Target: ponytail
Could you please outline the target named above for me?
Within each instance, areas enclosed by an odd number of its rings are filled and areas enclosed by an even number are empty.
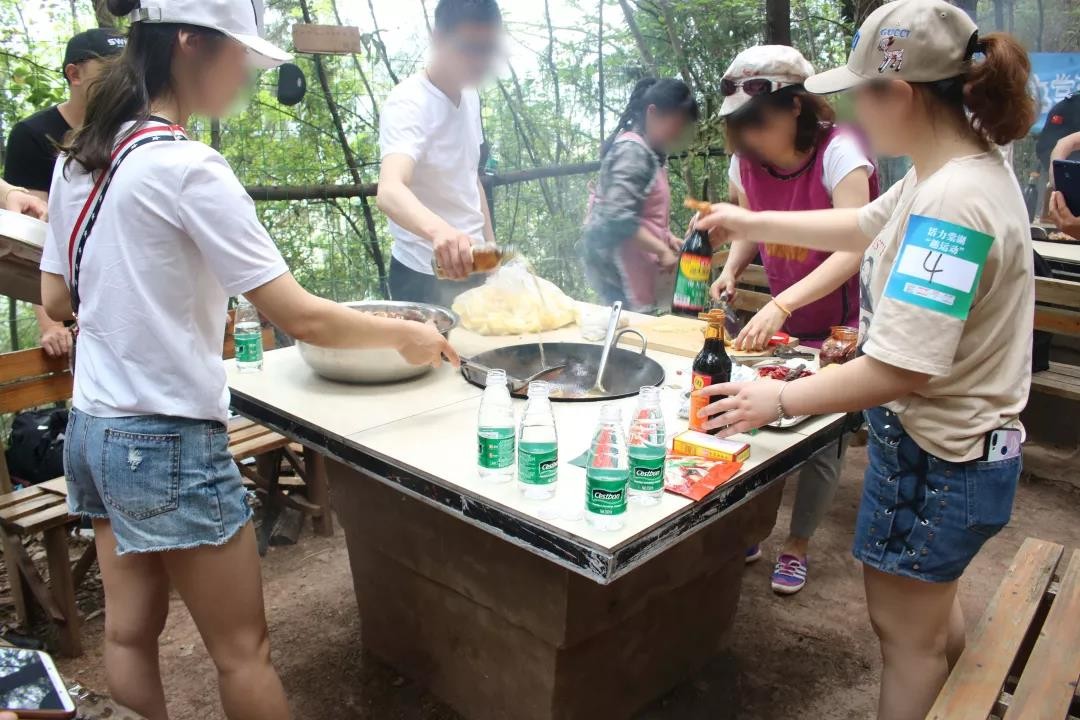
[[[643,130],[647,109],[654,105],[663,112],[683,112],[691,122],[697,122],[701,110],[689,87],[682,80],[666,78],[665,79],[645,78],[638,81],[633,89],[625,109],[621,115],[613,133],[608,137],[603,146],[601,156],[605,155],[618,135],[623,132],[631,130]]]
[[[1004,33],[992,33],[981,39],[975,38],[975,51],[985,54],[985,60],[974,64],[964,78],[963,103],[970,114],[972,127],[986,139],[998,145],[1003,145],[1026,136],[1037,118],[1036,103],[1029,90],[1031,64],[1027,53],[1012,36]]]
[[[127,46],[119,57],[109,60],[100,78],[91,85],[84,125],[71,134],[69,144],[60,147],[68,155],[64,172],[69,171],[73,161],[91,173],[102,171],[109,167],[118,134],[125,123],[134,122],[136,128],[150,118],[152,102],[168,94],[173,88],[172,62],[180,30],[217,39],[225,37],[220,32],[206,28],[170,23],[154,23],[136,22],[131,27]],[[108,0],[108,10],[118,16],[127,15],[139,6],[138,0]]]

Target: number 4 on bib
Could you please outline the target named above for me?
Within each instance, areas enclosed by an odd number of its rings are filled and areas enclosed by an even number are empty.
[[[992,236],[942,220],[913,214],[884,292],[886,297],[964,320],[968,317],[993,240]]]

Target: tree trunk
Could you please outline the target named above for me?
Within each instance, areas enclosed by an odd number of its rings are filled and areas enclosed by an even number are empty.
[[[362,181],[360,166],[345,131],[339,107],[333,97],[329,81],[321,55],[313,55],[317,78],[322,91],[348,168],[355,185],[361,185]],[[389,288],[386,264],[378,239],[377,229],[369,201],[366,196],[360,196],[360,203],[368,235],[366,245],[368,252],[376,266],[381,291],[385,297],[389,297]],[[308,24],[313,22],[307,0],[299,0],[304,20]]]
[[[384,65],[392,82],[395,86],[399,83],[399,79],[392,66],[384,43],[381,38],[381,30],[378,23],[373,2],[368,0],[368,4],[374,31],[372,35],[378,54]]]
[[[689,62],[680,38],[676,30],[676,24],[670,0],[659,0],[659,4],[662,11],[665,29],[679,68],[680,73],[684,81],[692,90],[695,86],[694,78],[690,68]]]
[[[791,45],[791,5],[790,0],[766,0],[766,19],[765,36],[767,44],[780,45]]]
[[[99,27],[104,28],[117,28],[117,18],[107,9],[107,0],[93,0],[93,4],[96,20]]]
[[[350,56],[352,60],[354,67],[364,86],[367,97],[372,106],[373,114],[373,122],[372,126],[374,131],[378,130],[380,115],[379,105],[367,74],[364,70],[362,64],[355,53]],[[332,0],[331,7],[338,25],[343,24],[336,0]],[[427,12],[425,3],[424,8],[425,20],[427,20]],[[429,34],[431,29],[429,24]]]
[[[431,35],[433,31],[433,27],[430,18],[429,14],[426,0],[420,0],[421,8],[428,34]]]
[[[1042,52],[1043,48],[1043,39],[1045,20],[1045,12],[1043,0],[1036,0],[1038,22],[1035,40],[1035,50],[1038,52]]]
[[[648,46],[635,19],[633,10],[628,0],[619,0],[627,25],[629,29],[644,63],[649,74],[654,77],[658,75],[658,69],[655,59]]]

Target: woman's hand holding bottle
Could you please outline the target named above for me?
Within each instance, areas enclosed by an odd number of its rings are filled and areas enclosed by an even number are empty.
[[[694,396],[710,398],[724,396],[701,409],[698,414],[700,418],[706,420],[704,427],[705,431],[718,430],[718,437],[723,438],[762,427],[777,420],[780,414],[780,397],[786,384],[778,380],[760,380],[751,382],[731,383],[709,386],[695,392]]]

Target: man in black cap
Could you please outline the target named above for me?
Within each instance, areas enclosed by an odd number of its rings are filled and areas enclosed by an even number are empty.
[[[57,146],[69,131],[83,125],[89,89],[103,67],[103,59],[120,54],[126,45],[126,38],[117,32],[104,29],[93,29],[75,35],[67,44],[63,67],[63,74],[69,86],[69,97],[67,101],[39,112],[19,122],[13,127],[8,139],[3,179],[9,186],[6,194],[25,192],[47,201],[58,151]],[[51,320],[40,307],[34,307],[41,333],[41,344],[50,356],[62,356],[71,351],[71,333],[61,324]]]

